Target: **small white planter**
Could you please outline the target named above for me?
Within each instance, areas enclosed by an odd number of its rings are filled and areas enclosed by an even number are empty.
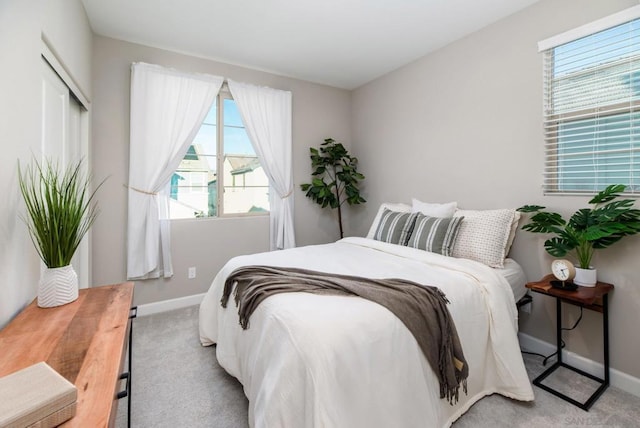
[[[47,308],[59,306],[75,301],[78,297],[78,279],[75,271],[71,265],[58,268],[46,268],[42,273],[39,283],[37,302],[38,306],[43,308]]]
[[[583,269],[576,266],[576,275],[574,279],[574,283],[581,286],[586,287],[595,287],[597,280],[597,270],[591,266],[589,269]]]

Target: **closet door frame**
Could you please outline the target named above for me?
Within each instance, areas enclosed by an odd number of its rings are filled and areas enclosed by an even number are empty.
[[[88,174],[91,163],[89,138],[90,132],[89,128],[90,118],[89,102],[59,61],[55,55],[50,51],[45,43],[43,50],[42,59],[42,130],[40,150],[40,162],[48,158],[59,162],[62,168],[83,158],[83,172]],[[91,282],[91,230],[82,241],[72,260],[72,264],[78,275],[79,288],[88,288]]]

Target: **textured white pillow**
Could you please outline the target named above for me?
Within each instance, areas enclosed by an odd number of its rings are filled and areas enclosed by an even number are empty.
[[[443,203],[444,204],[436,203],[431,203],[423,202],[414,198],[412,200],[412,212],[419,212],[427,216],[434,217],[448,218],[453,217],[457,207],[457,202]]]
[[[515,238],[521,216],[521,213],[515,210],[510,232],[510,233],[505,250],[505,259],[508,255],[511,247]]]
[[[460,216],[464,217],[459,230],[452,254],[454,257],[471,259],[485,264],[491,267],[503,268],[508,249],[516,211],[512,209],[499,209],[497,210],[456,210],[454,217]]]
[[[385,209],[397,212],[411,212],[411,206],[407,204],[401,203],[382,203],[373,221],[366,238],[373,239],[375,233],[378,227],[380,220]]]

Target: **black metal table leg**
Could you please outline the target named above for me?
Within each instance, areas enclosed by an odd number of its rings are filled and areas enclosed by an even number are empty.
[[[550,393],[586,411],[588,411],[595,402],[609,385],[610,380],[609,365],[609,347],[608,324],[608,297],[605,293],[603,297],[602,313],[603,321],[604,375],[604,379],[599,378],[563,362],[562,355],[562,316],[561,299],[556,297],[556,313],[557,317],[556,324],[557,361],[540,375],[534,379],[533,384]],[[543,380],[560,367],[569,369],[583,376],[598,382],[600,385],[586,401],[582,403],[542,383]]]
[[[129,377],[127,385],[128,389],[127,404],[127,427],[131,428],[131,404],[132,396],[131,392],[132,376],[132,355],[133,333],[133,321],[137,316],[137,306],[133,306],[131,310],[129,318],[130,320],[130,328],[128,346],[128,367]]]

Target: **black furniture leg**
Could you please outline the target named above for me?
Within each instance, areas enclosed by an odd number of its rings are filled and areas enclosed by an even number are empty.
[[[131,428],[131,395],[132,372],[132,361],[133,325],[133,321],[137,316],[137,306],[132,306],[129,318],[131,320],[129,336],[128,345],[128,367],[129,377],[127,385],[128,386],[127,405],[127,428]]]
[[[605,293],[603,297],[603,337],[604,359],[604,379],[599,378],[581,370],[569,365],[562,360],[562,326],[561,299],[556,298],[556,312],[557,316],[556,331],[557,353],[557,361],[540,375],[534,379],[533,384],[550,393],[586,411],[588,411],[595,402],[609,385],[610,380],[609,367],[609,347],[608,324],[608,297]],[[600,385],[586,401],[582,403],[542,383],[543,380],[560,367],[569,369],[583,376],[598,382]]]

